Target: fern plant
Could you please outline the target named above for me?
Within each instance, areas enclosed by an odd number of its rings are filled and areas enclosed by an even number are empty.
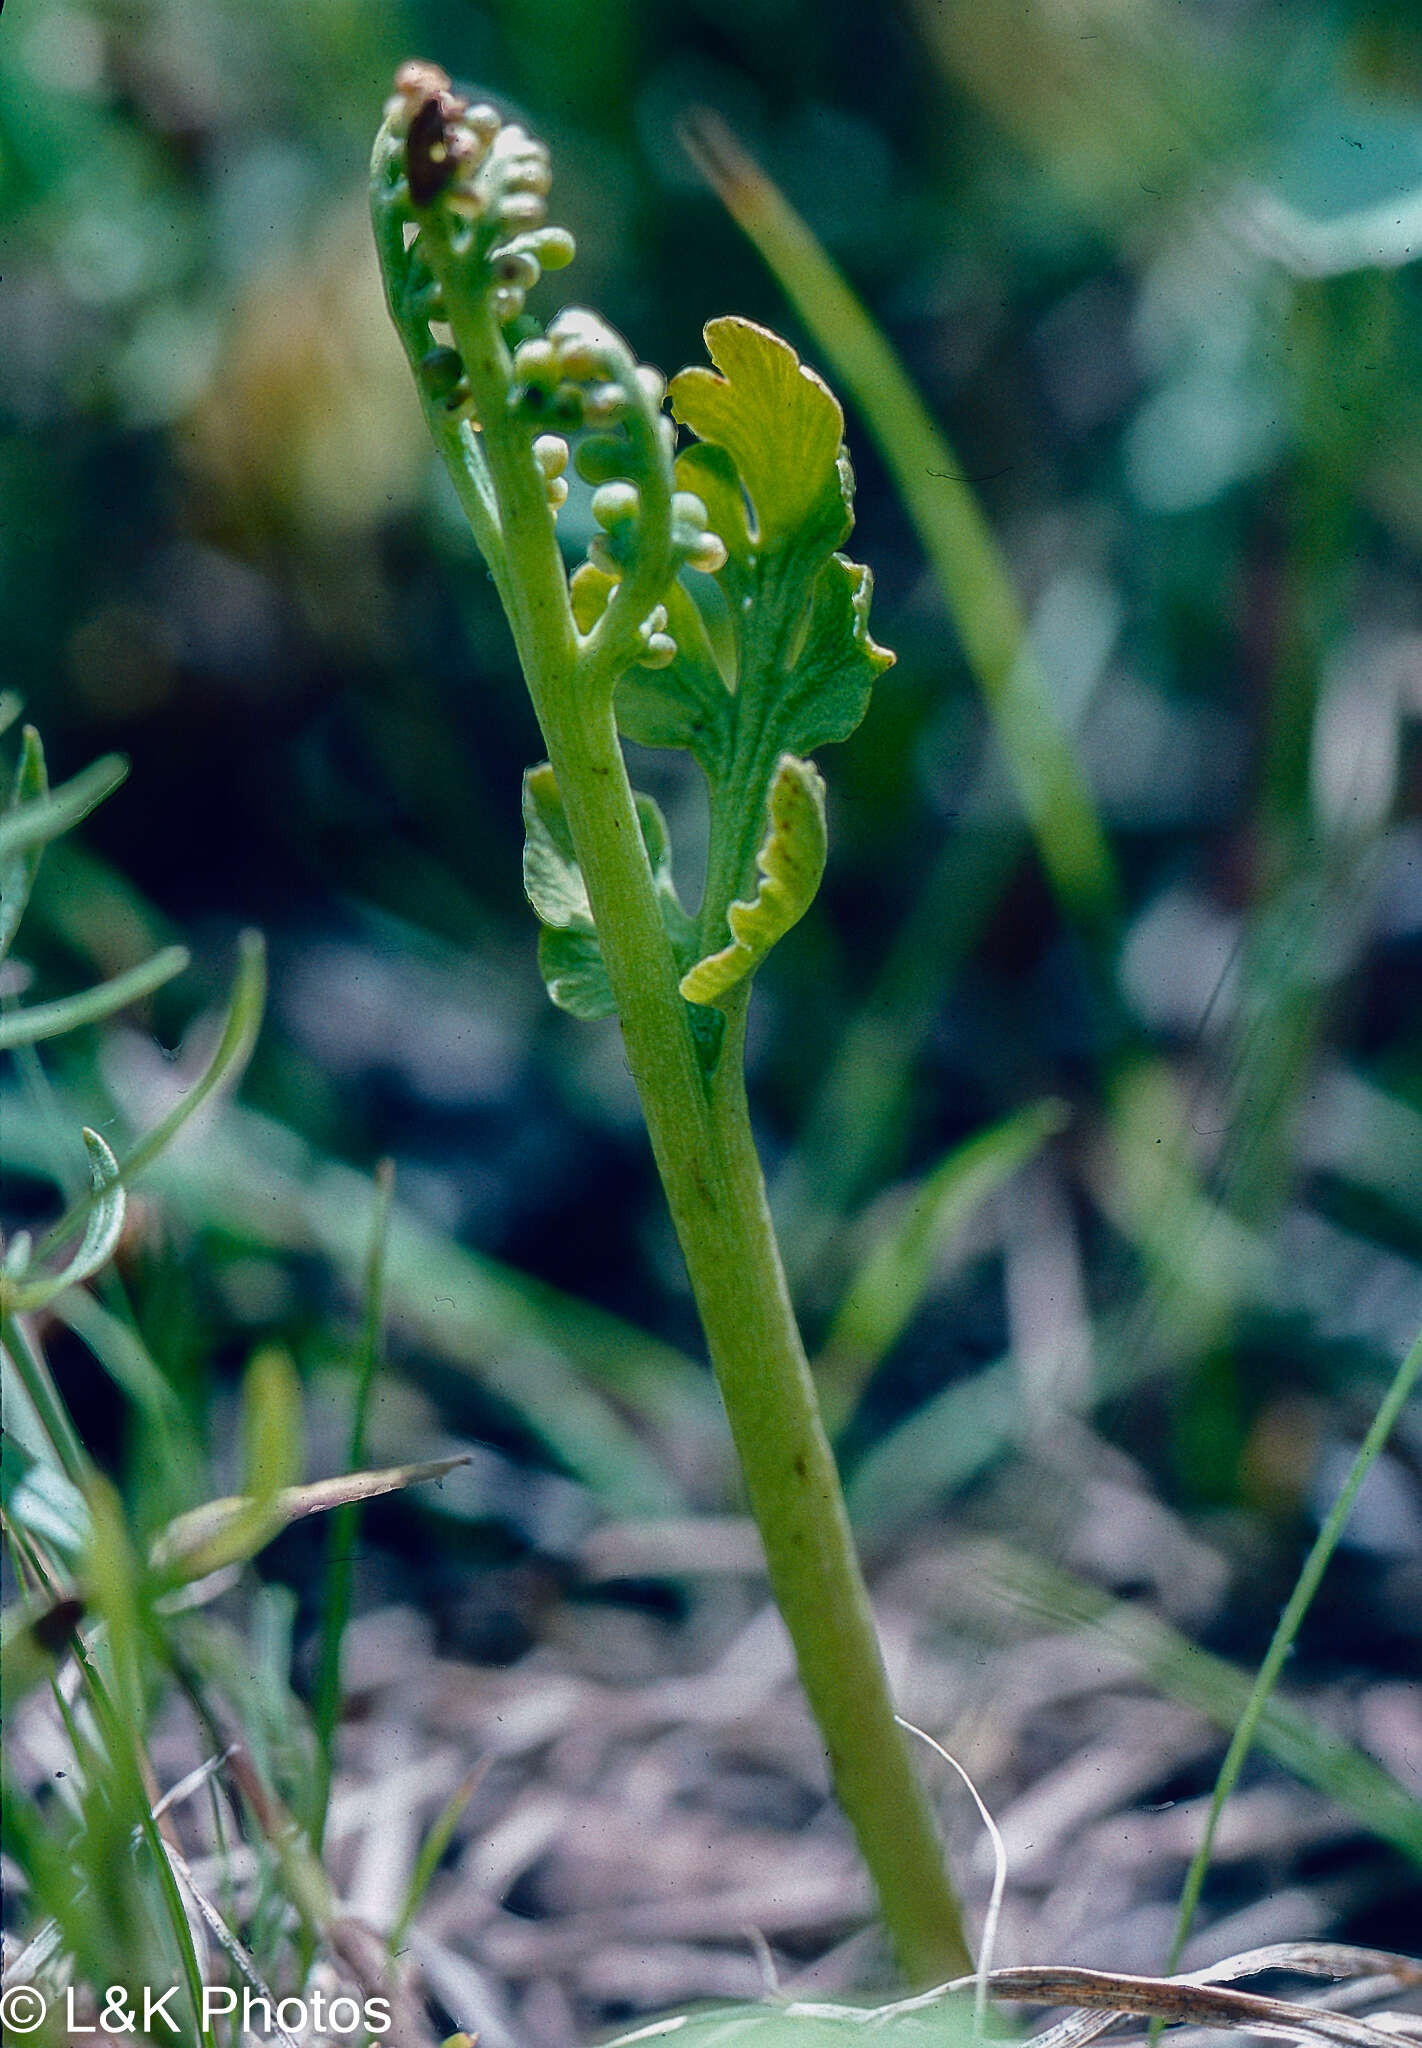
[[[919,1983],[960,1973],[970,1957],[930,1811],[896,1721],[863,1582],[770,1218],[745,1097],[743,1051],[751,983],[761,961],[813,901],[826,863],[825,791],[810,752],[853,731],[890,656],[869,634],[870,572],[838,552],[851,529],[853,486],[839,402],[781,338],[742,318],[715,319],[705,331],[712,366],[686,369],[667,386],[596,313],[568,308],[542,327],[525,305],[541,274],[573,259],[572,237],[547,219],[547,150],[488,105],[470,102],[434,65],[403,65],[373,150],[373,226],[390,310],[414,372],[426,418],[503,603],[549,757],[525,777],[525,888],[541,923],[539,962],[553,1002],[582,1019],[618,1018],[769,1567],[842,1805],[856,1833],[902,1966]],[[694,913],[677,894],[666,825],[654,801],[631,791],[619,737],[689,751],[708,782],[711,817],[705,893]],[[570,574],[557,533],[570,462],[591,487],[597,535]]]

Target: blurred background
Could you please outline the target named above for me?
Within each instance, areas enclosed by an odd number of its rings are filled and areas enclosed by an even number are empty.
[[[679,138],[692,110],[715,111],[809,223],[901,357],[952,452],[924,443],[921,468],[967,481],[1003,554],[1083,807],[1030,832],[1017,794],[1039,743],[1029,727],[1000,742],[891,462],[851,404],[860,557],[875,568],[874,634],[898,654],[859,733],[828,755],[832,860],[819,904],[758,979],[750,1062],[762,1149],[865,1543],[901,1611],[992,1641],[999,1688],[941,1669],[942,1709],[1007,1808],[1083,1753],[1122,1760],[1111,1798],[1157,1823],[1126,1878],[1021,1846],[1017,1958],[1102,1961],[1158,1968],[1190,1834],[1169,1813],[1208,1790],[1218,1756],[1191,1700],[1150,1737],[1027,1686],[1019,1720],[992,1703],[1032,1666],[1011,1629],[960,1613],[944,1543],[1003,1536],[1113,1595],[1139,1596],[1211,1653],[1252,1666],[1389,1375],[1422,1323],[1422,608],[1421,29],[1410,7],[1344,0],[893,0],[492,0],[11,0],[0,22],[0,681],[22,694],[60,777],[113,748],[132,758],[128,785],[46,860],[20,951],[43,995],[183,937],[196,965],[128,1023],[6,1080],[0,1194],[11,1222],[48,1209],[55,1111],[142,1123],[183,1087],[246,924],[268,935],[272,1004],[239,1108],[164,1165],[124,1249],[123,1302],[220,1473],[236,1377],[258,1341],[288,1345],[308,1387],[313,1469],[333,1469],[373,1164],[392,1156],[404,1233],[391,1255],[391,1372],[376,1410],[382,1455],[477,1454],[441,1497],[373,1513],[355,1587],[374,1645],[507,1671],[559,1651],[609,1683],[700,1671],[756,1612],[698,1334],[613,1028],[578,1026],[546,1005],[520,882],[519,775],[542,752],[495,597],[428,446],[377,281],[362,192],[369,145],[397,61],[432,58],[546,138],[578,264],[541,291],[594,305],[666,372],[700,358],[703,321],[731,309],[774,325],[836,382],[822,347],[695,169]],[[1222,1916],[1279,1893],[1285,1933],[1416,1940],[1422,1762],[1422,1417],[1413,1406],[1374,1473],[1291,1666],[1291,1683],[1399,1792],[1391,1834],[1260,1761],[1258,1822],[1211,1896]],[[593,2019],[754,1981],[685,1958],[734,1948],[735,1932],[665,1933],[683,1963],[631,1981],[508,1961],[510,2038],[559,2039]],[[62,1337],[55,1370],[140,1514],[175,1504],[102,1357]],[[664,801],[693,899],[703,807],[686,763],[646,754],[634,773]],[[794,1832],[804,1811],[732,1742],[715,1797]],[[542,1845],[507,1879],[529,1924],[563,1911]],[[1063,886],[1042,846],[1081,830],[1099,851],[1091,889]],[[1114,1813],[1053,1781],[1058,1846]],[[294,1532],[263,1564],[273,1583],[307,1586],[314,1549]],[[1068,1641],[1068,1589],[1034,1595]],[[311,1594],[292,1606],[297,1691]]]

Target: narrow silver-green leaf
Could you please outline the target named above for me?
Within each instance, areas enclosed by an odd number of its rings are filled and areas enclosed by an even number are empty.
[[[264,942],[260,933],[248,930],[241,935],[238,970],[220,1040],[206,1069],[160,1122],[131,1148],[120,1163],[119,1178],[125,1187],[159,1158],[201,1107],[222,1087],[236,1085],[256,1043],[265,1004],[266,982]],[[76,1227],[90,1205],[88,1196],[75,1203],[47,1234],[40,1252],[53,1247]]]
[[[6,956],[12,944],[30,897],[42,854],[41,841],[15,850],[0,865],[0,961]],[[43,800],[49,792],[43,745],[34,726],[25,726],[7,813],[8,817],[25,804]]]
[[[7,1315],[0,1318],[0,1402],[5,1416],[5,1435],[17,1438],[29,1455],[50,1464],[79,1486],[88,1479],[90,1465],[42,1352],[33,1342],[23,1319]]]
[[[9,1426],[0,1440],[0,1503],[9,1522],[42,1545],[51,1556],[69,1566],[76,1563],[89,1534],[89,1511],[81,1488],[54,1464],[23,1447]]]
[[[723,1439],[714,1393],[685,1356],[630,1324],[452,1241],[397,1206],[392,1217],[388,1272],[392,1321],[453,1370],[471,1376],[519,1416],[550,1453],[622,1514],[667,1513],[685,1504],[674,1473],[690,1440],[708,1460]],[[239,1106],[214,1123],[201,1144],[176,1147],[156,1168],[157,1189],[195,1228],[216,1230],[246,1246],[325,1258],[358,1290],[364,1269],[369,1185],[357,1171],[306,1146],[293,1132]],[[53,1149],[47,1124],[16,1091],[0,1097],[7,1162],[39,1174],[49,1169]],[[129,1176],[146,1142],[124,1164]]]
[[[51,792],[19,804],[0,819],[0,862],[15,854],[43,844],[70,829],[118,787],[128,774],[127,763],[119,756],[105,756]]]
[[[58,1036],[104,1019],[148,995],[183,971],[191,959],[185,948],[172,945],[140,965],[79,994],[27,1008],[14,1010],[0,1017],[0,1051]]]
[[[0,1314],[33,1313],[101,1269],[112,1256],[122,1230],[126,1203],[117,1160],[108,1145],[94,1130],[84,1128],[83,1137],[89,1157],[92,1199],[82,1239],[70,1262],[55,1273],[0,1273]]]
[[[1020,1375],[1013,1360],[1006,1357],[944,1387],[872,1443],[847,1477],[845,1491],[851,1521],[862,1547],[881,1554],[919,1525],[953,1494],[1019,1444],[1023,1420]]]

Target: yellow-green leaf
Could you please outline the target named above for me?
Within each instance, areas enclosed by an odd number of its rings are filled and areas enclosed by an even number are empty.
[[[242,1391],[243,1474],[245,1491],[258,1504],[266,1503],[297,1482],[304,1458],[304,1421],[300,1382],[289,1352],[271,1344],[256,1351],[245,1373]]]
[[[799,920],[813,899],[824,871],[827,845],[823,781],[813,764],[788,754],[781,757],[770,789],[768,827],[757,856],[758,886],[753,900],[732,902],[727,913],[733,943],[698,962],[681,980],[681,994],[693,1003],[714,1004],[757,966],[776,941]]]
[[[791,346],[765,328],[735,315],[708,322],[703,334],[715,370],[689,368],[674,378],[668,392],[675,417],[701,439],[725,450],[735,464],[756,516],[757,539],[762,546],[799,545],[831,526],[831,547],[844,538],[850,523],[838,462],[843,430],[842,410],[823,380],[800,362]]]
[[[581,633],[589,633],[605,610],[618,580],[590,561],[584,561],[570,578],[570,598],[575,623]]]
[[[707,525],[724,543],[725,561],[707,575],[684,575],[667,604],[667,631],[676,655],[653,679],[632,675],[620,684],[615,706],[623,732],[643,744],[687,747],[707,774],[712,812],[712,853],[700,923],[702,958],[683,978],[683,992],[696,1003],[714,1003],[755,967],[771,943],[806,909],[823,866],[823,849],[783,884],[759,864],[775,765],[849,736],[865,714],[875,678],[893,659],[869,634],[870,573],[836,552],[852,524],[853,474],[841,440],[844,419],[836,399],[786,342],[755,324],[733,317],[711,323],[705,337],[715,368],[686,370],[670,386],[671,410],[700,440],[677,457],[676,484],[704,504]],[[780,803],[798,801],[782,789]]]

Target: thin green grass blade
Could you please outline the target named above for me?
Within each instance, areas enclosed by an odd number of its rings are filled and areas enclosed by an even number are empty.
[[[0,1701],[8,1712],[35,1685],[53,1677],[59,1661],[69,1647],[84,1610],[72,1578],[89,1540],[89,1514],[84,1494],[54,1466],[23,1448],[9,1427],[0,1438],[0,1521],[21,1597],[0,1615]]]
[[[310,1830],[314,1854],[322,1854],[334,1764],[334,1751],[341,1704],[341,1649],[351,1604],[355,1554],[361,1519],[360,1504],[351,1501],[334,1515],[328,1536],[323,1628],[312,1715],[317,1751],[317,1765]],[[354,1472],[364,1464],[370,1400],[383,1355],[386,1262],[394,1187],[394,1162],[386,1160],[377,1168],[364,1284],[361,1329],[354,1365],[354,1401],[346,1466]]]
[[[407,1933],[449,1845],[455,1830],[487,1769],[485,1764],[476,1766],[455,1790],[424,1838],[400,1909],[389,1937],[391,1954],[400,1954]]]
[[[955,829],[946,836],[817,1085],[791,1157],[775,1181],[774,1204],[793,1278],[819,1274],[834,1255],[841,1219],[876,1177],[891,1171],[909,1129],[918,1058],[950,987],[1033,844],[1021,815],[1002,815],[992,792],[998,764],[985,760]],[[1043,666],[1066,688],[1061,712],[1070,737],[1080,733],[1108,669],[1120,623],[1109,598],[1094,599],[1090,626],[1083,631],[1079,583],[1067,575],[1045,592],[1028,627]],[[1073,587],[1069,605],[1060,601],[1064,585]]]
[[[264,939],[258,931],[244,931],[239,938],[238,964],[223,1030],[208,1067],[176,1105],[126,1156],[120,1169],[125,1182],[142,1172],[163,1154],[184,1127],[217,1090],[236,1086],[254,1050],[265,1008],[267,982]]]
[[[6,957],[15,936],[31,894],[43,850],[41,842],[15,851],[0,866],[0,961]],[[34,726],[24,727],[20,751],[6,816],[24,804],[43,800],[48,794],[48,781],[42,741]]]
[[[1120,894],[1112,856],[1087,782],[1030,646],[1017,596],[999,548],[955,457],[884,336],[800,217],[717,119],[702,112],[687,130],[686,141],[700,169],[755,246],[852,398],[886,462],[937,577],[967,658],[995,726],[1047,873],[1068,915],[1097,939],[1110,933]]]
[[[77,1291],[53,1303],[51,1312],[77,1336],[116,1385],[150,1423],[163,1432],[165,1444],[171,1446],[174,1432],[183,1439],[183,1455],[190,1455],[192,1448],[183,1403],[134,1328],[87,1290]]]
[[[179,1581],[200,1578],[228,1564],[247,1561],[293,1521],[443,1478],[448,1472],[468,1462],[467,1453],[400,1466],[350,1473],[301,1485],[284,1486],[269,1495],[236,1495],[211,1500],[175,1518],[160,1531],[150,1551],[154,1569]]]
[[[114,971],[154,953],[181,936],[177,928],[81,837],[72,833],[48,844],[36,890],[48,933],[104,971]]]
[[[792,1278],[802,1279],[819,1271],[833,1249],[842,1218],[898,1152],[908,1127],[918,1056],[951,984],[1032,842],[1015,817],[990,830],[962,829],[947,837],[876,978],[847,1027],[817,1087],[793,1154],[774,1185],[774,1205]]]
[[[1386,1443],[1422,1373],[1422,1336],[1420,1332],[1393,1378],[1336,1499],[1304,1563],[1249,1694],[1218,1773],[1203,1833],[1183,1885],[1173,1936],[1165,1968],[1168,1975],[1176,1969],[1190,1933],[1208,1870],[1219,1821],[1246,1759],[1259,1734],[1261,1720],[1300,1629],[1349,1518],[1366,1475]],[[1422,1830],[1422,1803],[1417,1803],[1418,1827]]]
[[[72,1575],[90,1538],[89,1517],[82,1489],[51,1462],[23,1443],[9,1426],[0,1438],[0,1505],[8,1532],[20,1537],[44,1559],[45,1571],[35,1590],[53,1591]]]
[[[103,1955],[109,1931],[104,1925],[92,1887],[75,1879],[72,1842],[67,1829],[61,1834],[47,1814],[14,1781],[8,1768],[0,1778],[0,1833],[5,1841],[7,1855],[26,1875],[38,1917],[54,1921],[59,1937],[49,1944],[32,1944],[28,1952],[36,1968],[62,1946],[79,1960]]]
[[[49,1453],[66,1477],[80,1487],[87,1483],[90,1473],[89,1462],[43,1357],[31,1344],[23,1324],[13,1314],[0,1315],[0,1370],[5,1380],[12,1376],[38,1423]],[[7,1428],[19,1429],[19,1420],[10,1412],[7,1398]]]
[[[0,1051],[54,1037],[108,1018],[131,1003],[146,997],[188,967],[190,957],[184,947],[169,947],[149,961],[81,993],[24,1009],[16,1009],[0,1018]]]
[[[1065,1105],[1049,1100],[1028,1107],[959,1145],[910,1193],[899,1221],[873,1242],[845,1292],[816,1365],[821,1405],[832,1433],[849,1418],[871,1377],[919,1308],[942,1251],[984,1201],[1004,1185],[1067,1120]]]
[[[86,1490],[92,1530],[85,1574],[95,1609],[103,1619],[104,1664],[114,1677],[115,1693],[95,1656],[82,1651],[79,1662],[112,1769],[114,1804],[120,1812],[125,1806],[150,1851],[165,1919],[181,1965],[197,2038],[211,2045],[212,2031],[202,2025],[202,1967],[179,1889],[147,1790],[144,1749],[146,1633],[144,1623],[142,1573],[130,1545],[120,1499],[108,1481],[95,1473]]]
[[[243,1492],[252,1503],[265,1509],[282,1491],[298,1487],[304,1464],[305,1422],[300,1379],[289,1351],[278,1345],[263,1345],[253,1355],[242,1378],[241,1427]]]
[[[971,1568],[993,1592],[1043,1616],[1054,1626],[1092,1629],[1164,1692],[1192,1708],[1233,1736],[1248,1707],[1257,1681],[1227,1661],[1207,1653],[1164,1622],[1131,1603],[1120,1602],[1042,1560],[1004,1543],[979,1546]],[[1276,1763],[1344,1807],[1367,1831],[1396,1848],[1422,1868],[1422,1803],[1380,1764],[1298,1710],[1267,1698],[1258,1713],[1255,1740]]]
[[[236,1085],[251,1055],[261,1025],[266,993],[265,948],[260,933],[244,931],[239,942],[239,962],[223,1030],[208,1067],[160,1122],[131,1148],[119,1164],[118,1181],[124,1187],[159,1159],[190,1119],[221,1087]],[[40,1244],[38,1256],[70,1234],[84,1219],[90,1201],[87,1197],[73,1204]]]

